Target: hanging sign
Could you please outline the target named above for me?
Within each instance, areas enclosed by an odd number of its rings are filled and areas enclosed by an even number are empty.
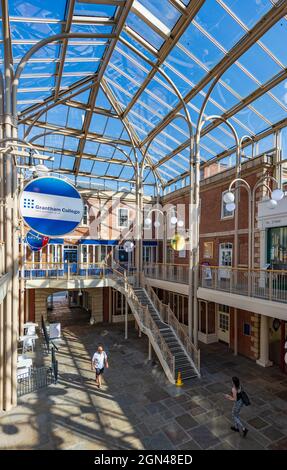
[[[49,241],[49,237],[43,236],[36,232],[32,230],[31,230],[27,233],[26,237],[26,241],[30,248],[34,251],[35,251],[39,250],[43,248],[47,245]]]
[[[73,185],[59,178],[53,177],[41,177],[33,180],[27,184],[22,192],[20,199],[20,212],[26,224],[32,229],[40,234],[48,237],[59,236],[63,236],[75,230],[82,220],[84,207],[82,199],[79,193]]]

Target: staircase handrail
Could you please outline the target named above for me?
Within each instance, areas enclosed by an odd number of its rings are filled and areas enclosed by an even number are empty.
[[[138,299],[133,287],[128,280],[126,273],[122,274],[121,272],[114,268],[113,269],[113,273],[116,274],[116,277],[120,278],[123,283],[124,290],[128,298],[133,302],[136,307],[137,312],[141,322],[144,327],[151,332],[155,342],[158,346],[161,352],[162,356],[168,366],[173,378],[175,375],[175,357],[170,350],[167,345],[158,327],[152,317],[147,306],[142,305]]]
[[[162,321],[166,323],[172,327],[178,338],[182,344],[188,356],[192,361],[197,371],[198,375],[200,375],[200,349],[195,346],[183,326],[179,321],[172,310],[169,304],[165,304],[160,300],[152,287],[146,278],[145,279],[144,273],[141,273],[141,285],[145,288],[155,307],[159,313]]]

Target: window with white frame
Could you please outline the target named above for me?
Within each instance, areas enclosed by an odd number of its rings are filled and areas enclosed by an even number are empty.
[[[81,225],[86,226],[90,225],[89,224],[89,207],[86,203],[84,206],[84,208],[83,215]]]
[[[83,263],[87,263],[88,261],[88,247],[85,245],[80,246],[82,247],[82,261]]]
[[[119,228],[128,228],[129,224],[129,210],[126,208],[118,208],[118,220],[117,224]]]
[[[221,219],[232,218],[234,217],[234,211],[228,211],[226,207],[227,203],[224,202],[224,195],[229,191],[225,191],[222,193],[221,202]]]

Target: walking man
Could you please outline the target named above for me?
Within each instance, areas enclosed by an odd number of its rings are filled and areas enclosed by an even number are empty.
[[[107,355],[105,351],[104,350],[103,345],[98,345],[97,351],[94,354],[92,358],[91,367],[92,370],[95,370],[96,374],[96,384],[98,388],[100,388],[102,383],[102,378],[100,377],[104,374],[104,369],[109,367],[108,362]]]

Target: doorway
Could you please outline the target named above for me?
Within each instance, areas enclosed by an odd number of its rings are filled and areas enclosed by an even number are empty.
[[[224,266],[228,267],[228,268],[232,266],[232,243],[221,243],[219,247],[219,266],[225,267]],[[222,268],[224,269],[219,269],[219,279],[230,279],[230,269],[226,269]]]
[[[77,272],[78,252],[78,248],[73,245],[65,245],[64,248],[64,264],[65,272],[69,271],[68,270],[68,265],[70,266],[70,270],[73,274]]]
[[[218,323],[217,332],[218,340],[223,342],[229,345],[230,343],[230,314],[229,307],[224,305],[218,305],[218,313],[217,317],[218,319]]]

